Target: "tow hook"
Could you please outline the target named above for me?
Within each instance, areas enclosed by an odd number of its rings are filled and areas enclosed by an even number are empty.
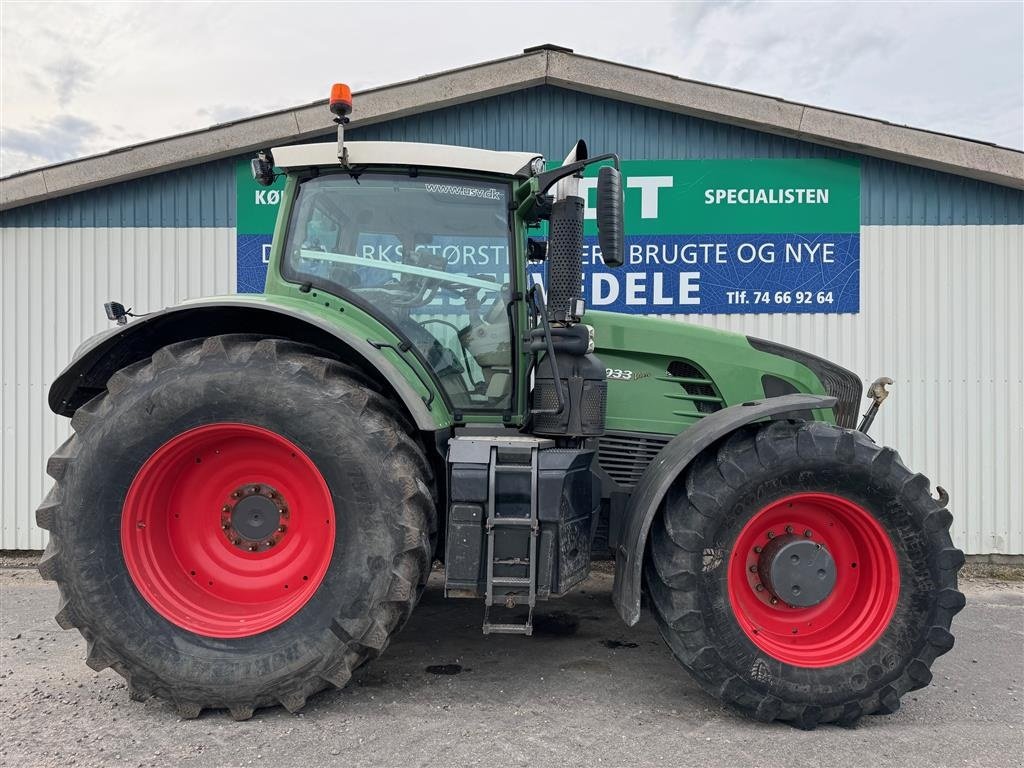
[[[867,434],[881,405],[888,396],[887,386],[895,383],[891,378],[882,376],[876,379],[869,387],[866,396],[872,403],[867,411],[863,416],[857,431]]]

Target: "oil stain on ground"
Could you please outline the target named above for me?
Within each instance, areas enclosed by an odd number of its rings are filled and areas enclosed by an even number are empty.
[[[453,675],[458,674],[464,670],[460,664],[442,664],[440,665],[431,665],[426,667],[425,672],[436,675]]]
[[[621,641],[607,639],[601,642],[605,647],[610,649],[629,648],[638,648],[638,643]]]

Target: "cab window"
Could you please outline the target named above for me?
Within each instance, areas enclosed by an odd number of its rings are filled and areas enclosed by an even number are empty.
[[[442,385],[453,407],[462,410],[508,410],[513,380],[512,332],[506,307],[510,296],[509,247],[509,184],[462,178],[363,173],[322,175],[301,183],[292,212],[282,269],[285,279],[295,282],[310,282],[327,291],[353,300],[373,312],[414,346]]]

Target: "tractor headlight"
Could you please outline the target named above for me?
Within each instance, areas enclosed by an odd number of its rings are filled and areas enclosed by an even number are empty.
[[[546,170],[546,162],[544,157],[540,156],[533,159],[530,163],[530,170],[533,175],[538,175]]]

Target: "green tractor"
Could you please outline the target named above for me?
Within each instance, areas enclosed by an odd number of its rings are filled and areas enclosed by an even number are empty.
[[[964,554],[952,546],[946,495],[865,434],[885,388],[873,387],[874,404],[858,429],[859,378],[828,361],[771,342],[670,321],[585,311],[581,296],[584,208],[579,189],[584,168],[597,166],[597,237],[605,268],[623,264],[623,194],[617,156],[588,157],[582,141],[557,168],[538,155],[423,144],[344,142],[352,98],[339,86],[332,96],[339,141],[263,151],[252,163],[257,183],[286,178],[264,294],[197,300],[133,319],[119,302],[106,305],[116,327],[87,341],[49,391],[51,410],[71,418],[73,435],[47,463],[55,484],[36,515],[51,536],[39,572],[60,585],[59,625],[82,632],[92,669],[112,668],[127,680],[131,698],[163,697],[185,718],[218,707],[240,720],[277,703],[294,712],[322,688],[344,686],[359,666],[382,653],[416,606],[436,558],[443,561],[445,596],[483,600],[483,632],[531,634],[536,603],[565,594],[587,578],[593,558],[615,558],[614,605],[626,625],[636,624],[646,604],[674,656],[712,696],[761,721],[783,720],[804,728],[898,710],[903,694],[929,684],[933,660],[952,648],[951,619],[965,604],[956,582]]]

